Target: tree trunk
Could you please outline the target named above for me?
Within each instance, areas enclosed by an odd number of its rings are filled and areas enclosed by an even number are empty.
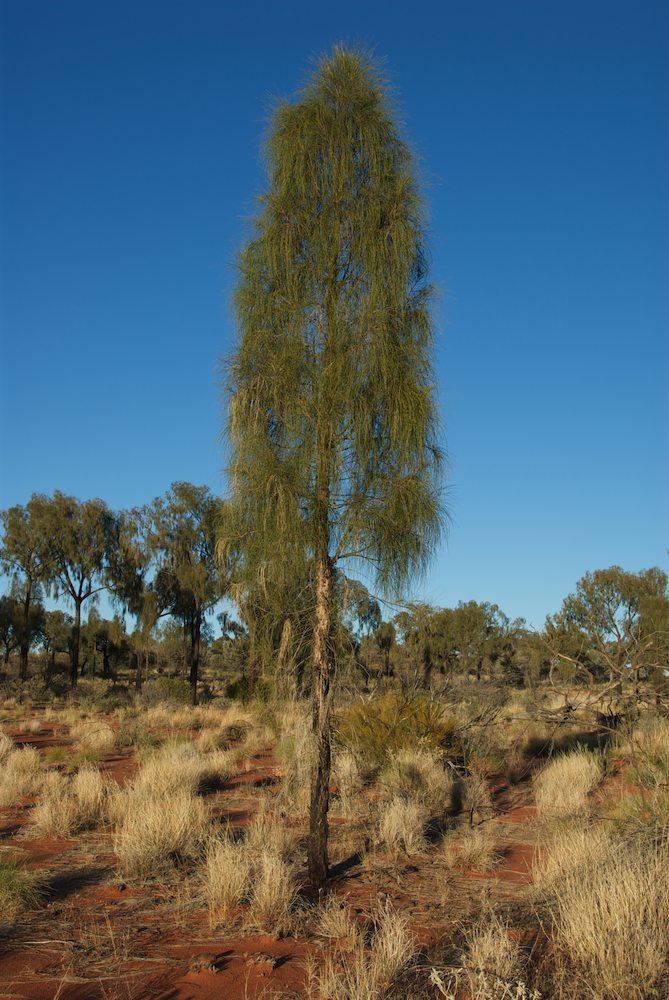
[[[197,690],[199,667],[201,635],[201,613],[198,609],[192,617],[190,630],[191,636],[191,643],[189,653],[189,680],[192,692],[192,704],[197,705]]]
[[[331,763],[331,737],[330,730],[331,688],[334,672],[334,663],[330,641],[332,609],[333,570],[330,558],[321,556],[316,563],[312,690],[312,729],[314,760],[312,773],[308,851],[308,869],[310,880],[315,887],[321,888],[328,878],[328,818]]]
[[[430,688],[433,663],[432,658],[432,652],[429,643],[426,643],[423,648],[423,685],[428,691]]]
[[[32,582],[28,576],[26,583],[26,594],[23,607],[23,627],[20,648],[20,654],[19,677],[22,682],[28,679],[28,658],[30,642],[29,626],[30,610],[32,587]]]
[[[81,624],[81,602],[75,599],[75,619],[72,631],[70,682],[72,688],[76,687],[78,682],[79,672],[80,638]]]

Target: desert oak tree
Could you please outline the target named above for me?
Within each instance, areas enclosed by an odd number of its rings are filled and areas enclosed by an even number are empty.
[[[312,717],[315,761],[312,772],[308,866],[312,883],[322,886],[328,875],[328,790],[331,761],[330,724],[333,674],[333,583],[336,564],[348,558],[373,573],[378,589],[394,594],[425,566],[442,529],[439,434],[431,361],[432,328],[422,208],[412,156],[399,132],[382,75],[368,56],[340,48],[321,60],[296,101],[276,106],[266,146],[268,184],[250,241],[240,255],[236,301],[239,341],[226,367],[229,394],[230,498],[236,517],[236,540],[249,568],[268,585],[282,573],[307,568],[313,584]]]

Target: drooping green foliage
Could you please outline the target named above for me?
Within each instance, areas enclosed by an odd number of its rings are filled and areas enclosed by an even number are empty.
[[[267,145],[268,183],[252,239],[241,256],[236,303],[241,340],[229,365],[231,466],[232,493],[240,519],[239,531],[246,563],[275,581],[282,569],[312,558],[323,523],[315,516],[318,504],[326,505],[328,554],[334,561],[347,556],[374,570],[378,586],[396,591],[424,564],[438,538],[441,521],[436,408],[430,359],[432,332],[421,204],[413,159],[396,126],[384,82],[374,64],[362,55],[338,49],[322,62],[296,103],[277,107]]]
[[[371,572],[379,589],[396,592],[426,563],[442,528],[436,410],[430,361],[431,325],[421,206],[412,157],[395,124],[385,85],[375,64],[358,53],[337,49],[321,62],[297,101],[276,108],[267,145],[268,187],[251,241],[241,255],[236,306],[241,339],[228,365],[231,508],[233,514],[227,546],[236,545],[241,553],[248,587],[282,587],[289,578],[313,578],[312,728],[316,749],[311,791],[308,867],[313,884],[322,885],[327,876],[327,814],[329,797],[331,685],[334,671],[335,571],[339,560],[349,559]]]

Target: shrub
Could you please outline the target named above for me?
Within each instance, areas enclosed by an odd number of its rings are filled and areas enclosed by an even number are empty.
[[[390,693],[369,701],[359,702],[340,712],[335,720],[334,728],[335,740],[340,746],[353,752],[362,764],[375,768],[382,767],[392,755],[406,748],[415,748],[447,751],[451,756],[459,755],[461,751],[456,736],[457,722],[445,714],[443,706],[425,695],[407,696]]]
[[[588,796],[601,781],[604,773],[603,762],[600,754],[579,749],[570,754],[557,756],[546,765],[535,779],[534,786],[535,801],[539,814],[545,817],[561,817],[582,814],[588,810]]]
[[[159,705],[172,705],[177,706],[190,705],[192,698],[192,690],[188,682],[181,678],[161,676],[146,682],[142,687],[140,697],[141,704],[147,707],[151,707]]]

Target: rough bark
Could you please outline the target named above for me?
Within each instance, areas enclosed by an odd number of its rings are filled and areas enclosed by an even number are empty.
[[[71,687],[75,688],[77,685],[79,674],[80,642],[81,624],[81,600],[75,600],[75,619],[72,632],[71,663],[70,678]]]
[[[312,773],[308,851],[308,869],[310,881],[317,889],[324,885],[328,876],[328,825],[329,789],[331,766],[331,738],[330,729],[331,689],[334,672],[334,661],[330,642],[332,607],[333,568],[327,555],[317,559],[315,570],[315,608],[312,687],[312,729],[314,760]]]

